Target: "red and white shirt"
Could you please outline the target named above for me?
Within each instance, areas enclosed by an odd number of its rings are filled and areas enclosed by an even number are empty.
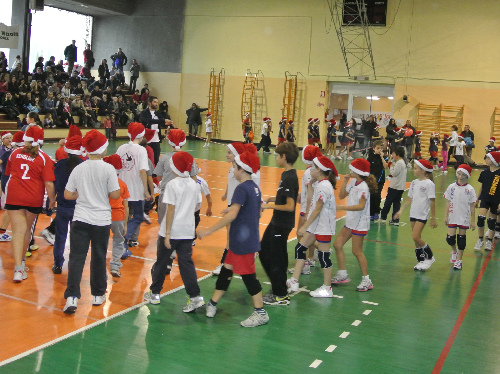
[[[311,166],[309,166],[305,171],[302,178],[301,183],[301,190],[300,195],[301,199],[300,206],[300,213],[301,213],[305,214],[307,209],[307,191],[308,185],[312,177],[311,176]]]
[[[12,152],[6,166],[5,175],[11,176],[6,187],[7,197],[6,204],[33,207],[42,207],[45,191],[45,182],[55,181],[54,170],[54,164],[47,154],[40,150],[38,156],[31,158],[30,155],[22,152],[24,148],[18,148]]]
[[[461,185],[456,182],[449,185],[444,194],[444,198],[450,202],[449,206],[448,225],[454,225],[462,227],[470,227],[470,217],[471,209],[470,205],[477,201],[476,193],[473,187],[469,184]]]
[[[356,179],[352,179],[346,187],[346,191],[348,194],[347,206],[352,206],[359,205],[361,198],[365,197],[366,201],[363,211],[346,211],[346,222],[345,227],[352,230],[364,232],[368,231],[370,227],[370,192],[367,184],[364,180],[356,184]]]
[[[420,219],[423,220],[427,220],[430,211],[430,207],[431,199],[435,199],[435,186],[434,182],[429,179],[420,180],[418,179],[414,179],[411,184],[408,193],[408,197],[412,199],[410,210],[410,218]]]
[[[312,197],[307,218],[309,218],[315,208],[318,201],[321,200],[324,204],[320,213],[307,229],[307,232],[318,235],[334,235],[336,226],[336,203],[333,186],[328,179],[324,179],[315,183],[313,197]]]

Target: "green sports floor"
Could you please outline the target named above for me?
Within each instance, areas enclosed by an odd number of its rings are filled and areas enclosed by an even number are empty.
[[[252,304],[241,279],[234,278],[228,292],[219,304],[218,313],[214,319],[205,318],[204,309],[192,314],[183,314],[181,309],[187,300],[183,288],[162,297],[161,305],[140,305],[65,338],[51,345],[1,367],[1,373],[309,373],[500,373],[500,323],[496,320],[500,310],[500,262],[497,252],[473,251],[477,233],[470,230],[462,271],[453,270],[446,240],[446,228],[442,220],[445,200],[441,197],[448,185],[454,181],[454,171],[450,168],[448,174],[435,173],[438,228],[426,227],[422,236],[434,250],[436,261],[426,273],[413,271],[416,262],[407,211],[399,228],[374,222],[364,242],[364,252],[367,258],[374,289],[364,293],[354,291],[361,277],[357,261],[350,252],[350,242],[345,247],[351,283],[335,287],[333,299],[313,299],[304,291],[317,288],[323,282],[320,268],[312,268],[312,274],[301,276],[302,292],[294,295],[289,306],[266,306],[270,319],[269,325],[251,329],[241,328],[239,322],[252,313]],[[225,147],[214,145],[208,151],[202,148],[202,142],[188,141],[186,148],[197,158],[224,160]],[[209,276],[199,281],[202,294],[207,299],[212,295],[216,278]],[[257,260],[257,271],[265,293],[269,290],[268,280]],[[275,166],[274,155],[261,155],[262,165]],[[346,173],[348,164],[344,161],[335,161],[340,174]],[[295,240],[289,242],[289,260],[292,267]],[[479,171],[474,171],[470,183],[477,188]],[[52,155],[55,146],[45,145],[46,152]],[[296,165],[298,169],[305,169],[300,159]],[[30,335],[23,334],[19,339],[30,339]],[[338,222],[337,231],[343,224],[342,218]],[[36,334],[36,326],[32,326],[31,333]],[[408,182],[414,178],[408,171]]]

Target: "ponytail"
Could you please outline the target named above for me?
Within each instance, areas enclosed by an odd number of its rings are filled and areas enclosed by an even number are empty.
[[[369,176],[360,176],[361,179],[367,183],[370,193],[373,194],[377,193],[378,189],[378,184],[374,175],[370,174]]]
[[[426,172],[426,177],[432,181],[433,181],[433,172]]]
[[[21,152],[21,153],[26,154],[28,154],[30,158],[35,158],[38,156],[39,152],[39,146],[31,146],[33,145],[27,146],[25,145]]]
[[[328,179],[332,186],[335,191],[337,180],[337,178],[334,172],[332,171],[331,170],[328,174]]]

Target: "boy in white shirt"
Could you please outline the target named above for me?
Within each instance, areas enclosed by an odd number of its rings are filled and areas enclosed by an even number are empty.
[[[120,188],[115,168],[101,160],[106,154],[108,143],[105,135],[96,130],[90,130],[83,139],[83,146],[88,154],[89,159],[75,167],[70,176],[64,192],[64,198],[68,200],[76,200],[76,204],[71,229],[67,285],[64,296],[67,300],[63,312],[70,314],[76,312],[78,299],[81,298],[80,285],[84,266],[90,243],[92,256],[90,275],[90,284],[93,297],[92,305],[102,305],[106,300],[105,294],[107,286],[106,263],[106,256],[109,238],[111,221],[111,209],[108,198],[115,199],[120,198]]]
[[[195,209],[197,204],[201,203],[201,194],[196,183],[190,176],[193,161],[193,157],[188,153],[180,151],[175,153],[170,159],[170,167],[177,176],[167,184],[163,200],[167,207],[166,218],[161,222],[157,244],[157,259],[152,269],[152,282],[149,291],[144,294],[144,299],[152,304],[160,304],[160,294],[166,276],[169,272],[172,265],[174,250],[177,254],[180,273],[187,293],[190,298],[187,305],[183,309],[184,313],[192,312],[205,305],[197,280],[196,270],[192,258],[192,243],[195,237]]]
[[[393,211],[393,215],[400,210],[401,204],[401,199],[406,186],[407,167],[404,161],[405,149],[401,146],[395,146],[392,152],[392,165],[390,165],[390,175],[391,179],[383,209],[381,211],[380,219],[382,223],[386,222],[387,217],[392,205]],[[392,218],[389,223],[395,226],[399,226],[399,219]]]
[[[207,113],[206,116],[205,127],[206,125],[206,134],[207,136],[206,141],[203,147],[209,147],[210,145],[211,138],[213,129],[212,128],[212,121],[211,119],[212,113]]]
[[[455,169],[457,169],[459,165],[463,164],[464,162],[464,151],[466,144],[462,135],[458,135],[458,139],[455,146],[455,154],[454,156],[456,160]]]

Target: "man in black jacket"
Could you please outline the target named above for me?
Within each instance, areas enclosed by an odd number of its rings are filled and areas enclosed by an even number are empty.
[[[161,130],[161,126],[165,126],[167,122],[162,114],[158,110],[159,103],[158,98],[154,96],[150,96],[148,100],[149,107],[146,109],[140,112],[140,122],[147,128],[155,130],[158,130],[151,140],[148,144],[153,149],[154,155],[154,164],[157,165],[161,152],[160,148]],[[172,121],[168,121],[169,125]]]
[[[68,68],[67,72],[70,76],[71,75],[74,65],[74,64],[77,60],[77,53],[76,40],[72,40],[72,44],[68,45],[65,49],[64,52],[65,60],[66,58],[68,64]]]
[[[207,108],[201,108],[195,103],[193,103],[191,108],[186,111],[187,118],[186,122],[189,126],[189,136],[191,137],[192,135],[196,136],[197,134],[198,126],[200,126],[202,122],[200,113],[205,111],[209,109]]]

